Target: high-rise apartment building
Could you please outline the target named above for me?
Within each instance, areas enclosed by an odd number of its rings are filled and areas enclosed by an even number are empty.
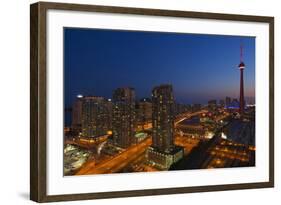
[[[173,92],[171,85],[160,85],[162,86],[155,87],[152,91],[152,111],[153,111],[152,115],[153,137],[153,147],[157,148],[160,151],[164,152],[168,152],[173,149],[174,145],[173,141],[174,137],[174,120],[175,112]]]
[[[114,102],[113,111],[113,119],[112,123],[113,129],[113,140],[116,145],[123,148],[127,148],[129,146],[133,143],[134,143],[136,126],[136,120],[135,97],[135,90],[132,88],[119,88],[113,91],[113,104]]]
[[[112,129],[111,120],[112,122],[112,102],[107,100],[102,97],[92,96],[85,96],[87,97],[83,97],[82,104],[82,135],[85,136],[90,137],[94,137],[103,135],[107,134],[108,131]]]
[[[183,157],[183,149],[180,147],[174,145],[174,128],[175,106],[173,93],[173,89],[171,85],[161,85],[156,87],[152,91],[152,125],[153,129],[152,140],[152,146],[148,149],[147,153],[147,157],[150,162],[163,169],[168,169],[173,163],[177,161]]]

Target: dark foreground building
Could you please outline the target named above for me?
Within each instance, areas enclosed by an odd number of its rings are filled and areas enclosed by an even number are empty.
[[[223,139],[221,138],[220,133],[211,139],[207,141],[201,141],[190,153],[190,154],[186,156],[177,162],[172,165],[169,170],[183,170],[200,169],[221,168],[242,167],[246,167],[255,166],[255,147],[242,144],[236,143],[232,141]]]

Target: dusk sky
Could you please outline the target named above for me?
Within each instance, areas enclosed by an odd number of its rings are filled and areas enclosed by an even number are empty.
[[[244,61],[246,65],[244,72],[245,97],[255,97],[255,37],[250,37],[188,34],[153,32],[88,29],[65,28],[64,33],[64,78],[65,106],[70,107],[77,94],[88,95],[103,96],[111,99],[113,90],[119,87],[131,87],[135,88],[137,98],[150,97],[152,88],[157,85],[169,83],[173,85],[174,95],[177,102],[184,103],[199,103],[206,104],[209,99],[223,99],[227,96],[238,98],[239,94],[239,71],[238,66],[240,59],[240,42],[242,41],[244,48]]]

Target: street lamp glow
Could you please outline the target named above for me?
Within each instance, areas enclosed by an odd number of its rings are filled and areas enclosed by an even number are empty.
[[[221,135],[222,140],[223,139],[227,139],[227,135],[226,137],[225,133],[222,132]]]
[[[77,98],[83,98],[83,95],[79,94],[78,96],[77,94]]]

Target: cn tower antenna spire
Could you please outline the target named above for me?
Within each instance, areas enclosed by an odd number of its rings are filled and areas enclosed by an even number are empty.
[[[243,48],[242,39],[240,42],[240,62],[243,62]]]
[[[243,72],[245,68],[245,65],[243,61],[243,48],[242,39],[240,42],[240,65],[239,63],[238,67],[240,71],[240,99],[239,104],[240,102],[239,111],[242,116],[244,112],[245,103],[244,94],[244,83]]]

